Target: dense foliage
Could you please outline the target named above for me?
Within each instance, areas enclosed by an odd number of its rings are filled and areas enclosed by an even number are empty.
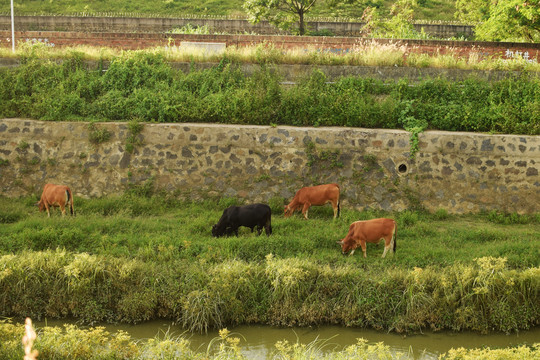
[[[112,59],[107,70],[89,70],[78,52],[74,53],[60,64],[28,56],[18,68],[0,70],[0,117],[27,117],[45,120],[105,120],[126,121],[134,119],[153,122],[202,122],[269,125],[274,124],[305,126],[341,126],[391,128],[412,128],[540,135],[540,79],[533,77],[510,77],[504,80],[491,82],[471,78],[460,83],[442,79],[427,79],[414,85],[405,80],[385,83],[377,80],[355,77],[344,77],[330,83],[321,71],[314,71],[311,76],[292,86],[283,86],[270,65],[264,64],[249,77],[225,57],[212,69],[185,73],[174,70],[162,55],[145,52],[130,52]]]
[[[484,331],[514,331],[535,326],[540,322],[539,273],[540,256],[536,244],[540,224],[538,216],[508,215],[493,213],[463,217],[451,216],[442,211],[433,214],[415,213],[383,214],[342,209],[342,216],[333,222],[330,207],[313,208],[308,222],[298,216],[284,220],[281,214],[283,199],[272,200],[273,235],[258,237],[243,228],[241,236],[215,239],[210,236],[211,226],[218,220],[223,208],[235,203],[234,199],[193,203],[179,202],[171,198],[125,195],[93,200],[77,199],[75,206],[78,216],[62,218],[57,214],[48,219],[32,206],[34,199],[1,200],[3,225],[0,229],[0,312],[4,316],[31,316],[35,319],[72,316],[88,323],[104,321],[133,323],[158,318],[171,319],[194,331],[251,323],[294,325],[336,324],[408,332],[427,328]],[[368,258],[342,256],[335,241],[343,237],[352,221],[382,215],[395,217],[398,222],[397,254],[381,259],[382,245],[368,244]]]
[[[115,13],[121,15],[126,13],[137,16],[152,15],[175,16],[180,17],[187,14],[195,14],[199,16],[224,15],[245,16],[242,6],[245,0],[197,0],[150,2],[140,0],[120,1],[110,1],[80,2],[72,0],[57,0],[53,1],[29,0],[24,2],[14,1],[15,13],[19,15],[24,14],[42,13],[47,14],[64,14],[83,13],[92,14]],[[387,15],[395,0],[364,0],[352,1],[341,1],[320,2],[319,6],[315,6],[310,14],[315,16],[336,17],[347,17],[360,18],[363,12],[367,6],[378,7]],[[417,12],[416,18],[430,20],[453,20],[454,6],[454,0],[418,0],[420,7]],[[0,11],[6,13],[10,11],[10,2],[2,2],[0,6]]]
[[[485,0],[456,0],[456,7],[457,10],[456,15],[460,20],[479,22],[475,29],[476,36],[479,40],[492,41],[523,42],[539,43],[540,39],[540,3],[533,1],[530,2],[518,0],[495,1]]]

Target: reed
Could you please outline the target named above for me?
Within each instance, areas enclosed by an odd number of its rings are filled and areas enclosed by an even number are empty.
[[[149,359],[216,360],[221,359],[242,360],[246,359],[242,352],[241,334],[235,334],[225,329],[220,331],[220,335],[211,341],[205,352],[193,351],[188,339],[183,336],[174,336],[169,333],[142,342],[133,340],[129,335],[121,331],[112,334],[99,327],[83,329],[72,325],[63,327],[45,327],[37,330],[36,346],[40,351],[40,358],[63,360],[73,359],[102,360],[127,359],[140,360]],[[270,360],[296,360],[319,359],[327,360],[392,359],[413,359],[413,355],[406,353],[394,353],[383,343],[369,344],[365,339],[358,339],[358,342],[341,350],[331,348],[326,340],[317,339],[307,344],[280,341],[276,343],[274,351],[267,356]],[[529,346],[521,346],[498,349],[483,348],[471,349],[458,348],[449,350],[447,354],[442,354],[438,359],[445,360],[473,360],[510,359],[533,360],[540,356],[540,344]],[[0,324],[0,357],[7,360],[20,360],[24,354],[19,341],[24,333],[24,325],[2,320]]]
[[[413,270],[391,268],[374,270],[353,264],[343,265],[324,265],[311,260],[294,258],[280,259],[268,256],[265,263],[232,262],[201,265],[180,260],[160,263],[54,251],[3,255],[0,259],[2,300],[0,310],[6,316],[29,314],[36,318],[72,316],[86,323],[123,321],[133,323],[162,317],[177,321],[193,331],[204,331],[229,325],[256,323],[288,326],[297,325],[305,326],[329,323],[405,332],[413,332],[429,329],[471,330],[485,332],[492,330],[510,332],[534,326],[540,317],[538,283],[540,269],[536,267],[523,270],[508,270],[505,258],[481,257],[472,265],[458,264],[440,268],[418,267]],[[24,266],[20,266],[21,258],[31,258]]]
[[[540,72],[540,64],[519,57],[511,59],[486,58],[477,53],[471,53],[468,58],[464,58],[451,48],[443,53],[429,54],[412,52],[398,42],[383,44],[374,40],[366,39],[360,40],[351,50],[344,52],[322,51],[318,48],[298,49],[282,49],[271,43],[264,43],[252,46],[241,47],[231,46],[227,48],[224,54],[218,54],[192,47],[182,48],[171,38],[168,45],[164,47],[149,48],[144,50],[128,51],[107,47],[99,47],[84,45],[60,47],[49,46],[45,43],[35,42],[20,42],[14,54],[9,48],[0,47],[0,57],[25,59],[29,57],[35,57],[56,60],[66,60],[76,56],[84,60],[99,61],[110,61],[125,54],[138,53],[143,53],[163,56],[168,62],[205,62],[218,63],[224,59],[238,63],[275,64],[336,65],[365,66],[401,66],[423,68],[427,67],[472,70],[495,70]]]

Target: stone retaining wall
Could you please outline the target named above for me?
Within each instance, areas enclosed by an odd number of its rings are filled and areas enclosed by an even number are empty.
[[[2,119],[0,123],[0,195],[12,197],[40,193],[42,186],[48,182],[68,184],[76,196],[91,197],[122,193],[130,186],[150,185],[180,197],[198,199],[208,197],[239,197],[249,203],[278,197],[289,201],[299,187],[336,181],[342,188],[342,203],[344,207],[369,208],[399,211],[422,206],[432,211],[443,208],[452,213],[475,212],[494,209],[507,212],[534,213],[539,212],[540,196],[540,136],[516,136],[430,131],[420,134],[420,148],[414,159],[410,159],[409,135],[406,131],[353,128],[312,128],[195,124],[145,124],[142,132],[136,136],[142,143],[131,153],[125,150],[129,131],[126,123],[97,123],[92,131],[86,122],[46,122],[21,119]],[[100,144],[90,143],[90,133],[104,130],[110,133],[110,139]]]

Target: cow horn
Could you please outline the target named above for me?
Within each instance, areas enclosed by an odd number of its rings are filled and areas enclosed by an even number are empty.
[[[338,240],[337,242],[336,240],[336,243],[341,244],[343,244],[343,241],[342,240]]]

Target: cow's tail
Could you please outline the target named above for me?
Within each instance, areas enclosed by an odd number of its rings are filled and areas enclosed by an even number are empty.
[[[73,198],[72,193],[70,188],[68,187],[66,190],[67,203],[69,203],[70,208],[70,212],[74,217],[75,213],[74,210]]]
[[[340,218],[340,188],[339,184],[335,183],[332,184],[335,185],[338,191],[337,192],[337,215],[336,217]]]
[[[394,236],[393,246],[393,250],[394,254],[396,252],[397,244],[397,224],[398,223],[394,222],[394,231],[393,238]]]

